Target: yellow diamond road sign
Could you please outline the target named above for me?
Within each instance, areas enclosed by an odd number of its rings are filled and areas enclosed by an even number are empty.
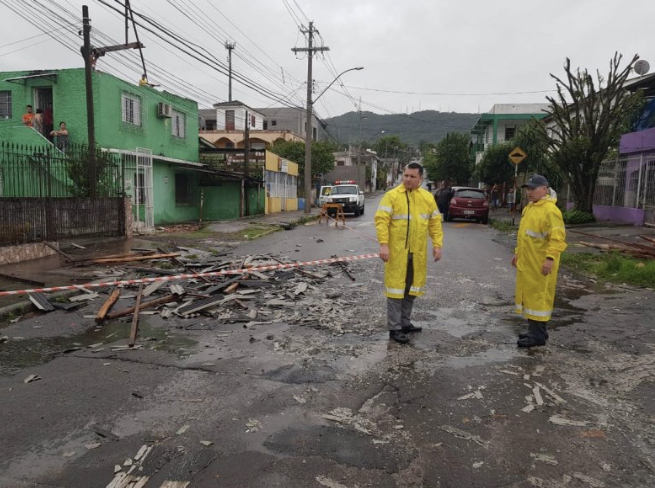
[[[512,150],[509,155],[509,159],[513,164],[517,165],[523,161],[527,156],[527,154],[518,146]]]

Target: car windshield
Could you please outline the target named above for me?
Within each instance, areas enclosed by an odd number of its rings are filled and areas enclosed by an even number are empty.
[[[357,187],[355,186],[337,186],[332,188],[332,194],[357,194]]]
[[[485,195],[484,191],[480,190],[472,189],[464,189],[456,191],[454,196],[460,198],[484,199],[485,199]]]

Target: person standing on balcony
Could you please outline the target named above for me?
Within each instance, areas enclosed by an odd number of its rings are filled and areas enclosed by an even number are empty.
[[[27,105],[26,108],[26,113],[22,115],[22,123],[28,127],[32,127],[33,125],[34,114],[32,105]]]
[[[37,131],[39,134],[44,135],[44,129],[43,112],[41,109],[37,109],[33,119],[32,124],[33,129]]]
[[[424,294],[427,271],[427,261],[428,235],[433,240],[432,256],[435,261],[441,260],[443,240],[443,234],[440,215],[433,196],[427,191],[421,188],[423,168],[419,163],[413,162],[405,167],[401,184],[384,195],[375,215],[375,223],[380,250],[379,256],[385,263],[385,294],[387,298],[387,322],[390,340],[403,344],[410,341],[406,333],[420,332],[422,329],[411,324],[410,319],[415,298]]]
[[[523,210],[517,237],[517,245],[511,265],[517,268],[515,297],[516,311],[528,319],[528,333],[519,334],[518,347],[529,347],[545,345],[548,338],[547,325],[553,311],[556,283],[561,253],[567,248],[565,229],[561,212],[556,204],[556,200],[549,195],[549,189],[547,179],[540,175],[534,175],[522,186],[527,188],[527,195],[530,203]]]
[[[52,104],[48,103],[46,108],[43,114],[44,128],[44,133],[48,139],[52,142],[52,138],[50,135],[54,128],[54,122]]]
[[[66,127],[66,123],[62,121],[59,125],[59,129],[51,132],[50,135],[55,138],[55,146],[63,152],[67,152],[66,151],[68,144],[68,139],[69,133]]]

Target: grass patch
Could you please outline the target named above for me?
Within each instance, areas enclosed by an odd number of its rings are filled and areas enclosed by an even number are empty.
[[[244,239],[249,240],[254,240],[274,232],[281,230],[281,227],[277,226],[265,225],[253,224],[255,225],[250,225],[247,229],[243,230],[240,234],[242,234]]]
[[[619,283],[624,283],[635,286],[655,287],[655,260],[646,260],[626,257],[617,253],[605,253],[601,254],[589,253],[563,253],[561,260],[562,264],[572,269],[588,274],[592,274],[605,281]]]
[[[510,221],[495,219],[489,219],[489,225],[493,228],[502,232],[518,232],[518,225],[512,225]]]

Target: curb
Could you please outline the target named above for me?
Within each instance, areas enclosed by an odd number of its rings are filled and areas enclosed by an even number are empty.
[[[5,322],[11,315],[20,315],[39,310],[29,299],[27,300],[12,304],[4,307],[0,307],[0,327],[8,325]],[[80,291],[68,290],[53,293],[49,295],[48,299],[67,298],[74,295]]]

